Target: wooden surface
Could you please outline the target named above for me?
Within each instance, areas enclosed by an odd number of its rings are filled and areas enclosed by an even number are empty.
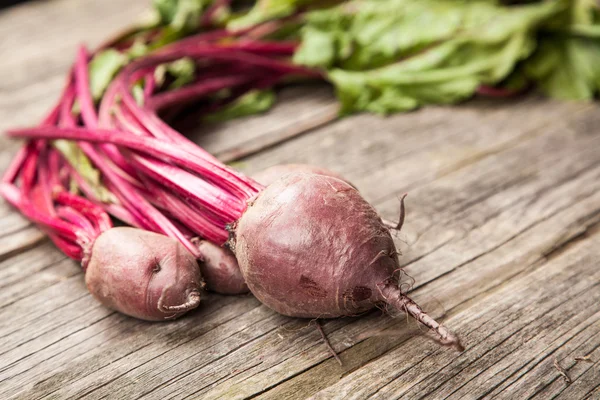
[[[335,106],[330,90],[324,86],[284,89],[279,106],[265,116],[196,129],[191,136],[227,161],[248,155],[235,165],[249,174],[278,163],[303,162],[327,167],[345,175],[386,218],[395,219],[400,194],[409,192],[407,222],[396,240],[406,272],[416,280],[411,296],[462,336],[467,349],[459,354],[426,340],[414,322],[401,316],[394,319],[376,310],[360,317],[324,321],[324,329],[344,362],[341,368],[325,349],[311,321],[288,318],[272,312],[251,296],[230,297],[206,294],[200,309],[184,318],[166,323],[147,323],[128,318],[100,306],[86,291],[80,266],[66,259],[39,231],[4,203],[0,202],[0,398],[101,398],[304,399],[360,398],[453,399],[571,399],[600,399],[600,105],[553,102],[532,95],[513,101],[475,100],[457,107],[436,107],[387,118],[363,115],[328,123]],[[26,4],[0,12],[0,128],[36,123],[55,98],[79,41],[94,45],[127,23],[146,7],[147,0],[56,0]],[[0,138],[0,171],[4,169],[19,144]],[[564,369],[572,382],[568,385],[558,369]]]

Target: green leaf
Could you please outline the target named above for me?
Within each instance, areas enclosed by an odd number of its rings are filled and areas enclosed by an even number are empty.
[[[117,202],[114,196],[102,183],[100,177],[100,173],[93,165],[89,159],[75,142],[64,140],[56,140],[51,144],[64,156],[67,161],[80,175],[86,182],[94,193],[95,197],[99,199],[99,201],[106,203]]]
[[[90,88],[92,96],[95,101],[99,101],[110,83],[119,70],[128,62],[128,58],[125,54],[113,49],[107,49],[96,54],[90,62],[89,67]]]
[[[193,59],[187,58],[183,58],[172,62],[167,65],[167,72],[176,79],[173,82],[170,86],[171,89],[179,88],[195,80],[196,65]]]
[[[525,62],[522,68],[528,78],[536,83],[548,96],[565,100],[592,100],[600,90],[600,6],[595,0],[573,0],[566,9],[547,24],[548,31],[540,37],[538,47],[532,57]]]
[[[147,55],[151,50],[151,46],[147,45],[144,41],[145,40],[135,40],[130,48],[128,49],[127,54],[131,60],[132,59],[138,58]]]
[[[224,108],[218,111],[204,117],[203,119],[208,122],[221,122],[240,117],[252,115],[264,112],[270,109],[275,102],[276,98],[275,93],[270,90],[252,90]]]
[[[154,76],[157,85],[160,86],[164,84],[168,77],[172,78],[172,81],[168,89],[174,89],[182,87],[189,83],[193,82],[195,80],[196,70],[196,65],[193,59],[187,58],[183,58],[169,63],[161,64],[155,69]]]
[[[177,32],[191,32],[197,30],[199,26],[202,13],[214,0],[153,0],[153,5],[158,15],[159,25],[169,25]]]
[[[371,0],[361,1],[355,0],[338,7],[312,12],[307,18],[307,24],[302,31],[302,44],[294,59],[296,63],[327,69],[330,81],[335,85],[341,104],[342,113],[368,111],[383,114],[409,110],[427,104],[452,104],[471,97],[481,84],[493,85],[503,81],[514,71],[517,64],[531,55],[535,49],[537,29],[565,9],[563,0],[550,1],[520,7],[507,7],[499,5],[494,1],[430,0]]]
[[[227,26],[228,29],[236,30],[256,25],[260,23],[289,16],[297,12],[300,8],[308,5],[312,3],[319,3],[315,0],[258,0],[250,11],[232,19]]]
[[[600,90],[600,40],[574,37],[554,37],[542,40],[536,53],[524,66],[527,75],[530,79],[534,80],[544,93],[551,97],[564,100],[592,100]]]

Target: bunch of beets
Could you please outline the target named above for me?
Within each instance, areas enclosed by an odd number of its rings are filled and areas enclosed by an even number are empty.
[[[251,90],[269,88],[288,79],[307,78],[320,79],[320,72],[292,64],[289,59],[296,47],[295,43],[265,41],[259,37],[264,26],[233,32],[214,30],[174,41],[128,63],[111,81],[99,102],[93,98],[90,86],[90,63],[96,53],[109,47],[125,53],[134,43],[127,33],[91,53],[81,47],[57,104],[37,127],[8,131],[11,137],[27,139],[1,180],[0,194],[26,217],[37,224],[66,255],[82,263],[88,290],[104,305],[136,318],[155,321],[175,318],[199,306],[204,288],[227,295],[251,292],[267,306],[284,315],[305,318],[329,318],[357,315],[377,306],[389,305],[393,309],[408,313],[427,328],[439,343],[461,349],[459,338],[429,316],[401,290],[398,254],[389,229],[400,229],[404,218],[403,204],[398,226],[386,224],[351,184],[332,172],[308,166],[283,166],[268,170],[254,180],[228,167],[165,123],[165,116],[190,104],[201,104],[205,113],[227,106]],[[158,68],[181,59],[191,60],[196,68],[195,80],[176,88],[156,78]],[[153,31],[147,31],[146,44],[153,41]],[[130,226],[113,227],[114,219]]]

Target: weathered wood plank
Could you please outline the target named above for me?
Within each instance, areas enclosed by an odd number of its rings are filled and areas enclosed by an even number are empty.
[[[37,283],[50,281],[55,282],[65,278],[65,274],[58,274],[54,269],[57,265],[66,259],[66,256],[56,249],[50,241],[31,250],[12,257],[4,261],[0,262],[0,307],[26,296],[41,288],[36,286]],[[32,280],[28,278],[35,274],[39,279]],[[77,269],[70,267],[74,271],[78,272]]]
[[[45,235],[36,227],[32,225],[29,225],[6,235],[0,237],[0,261],[1,261],[15,255],[32,248],[46,239]]]
[[[539,167],[541,168],[546,164],[556,165],[556,159],[561,159],[560,154],[555,155],[555,158],[544,159],[544,155],[548,150],[540,147],[540,143],[548,141],[556,141],[556,148],[563,148],[565,152],[572,152],[577,155],[579,159],[583,160],[581,165],[577,168],[584,168],[593,161],[577,152],[575,148],[580,152],[587,148],[589,151],[587,157],[591,157],[590,154],[597,154],[589,143],[581,143],[577,140],[571,140],[568,135],[562,134],[562,128],[560,126],[553,131],[548,133],[544,136],[537,138],[537,142],[531,140],[527,143],[521,145],[522,148],[512,149],[514,156],[507,158],[506,163],[501,162],[505,157],[490,156],[490,160],[483,160],[479,163],[487,164],[485,169],[480,165],[476,165],[471,168],[482,170],[481,174],[484,176],[490,174],[490,170],[501,174],[504,170],[504,178],[510,177],[513,172],[509,167],[514,161],[528,153],[533,160],[539,159],[545,162]],[[170,379],[176,379],[178,375],[183,373],[184,377],[176,382],[178,383],[169,386],[161,387],[162,390],[151,394],[151,396],[160,397],[171,394],[177,393],[182,394],[177,390],[185,390],[189,383],[193,382],[197,385],[201,385],[203,381],[210,382],[214,382],[216,372],[222,374],[224,370],[226,374],[239,368],[246,358],[239,360],[242,357],[241,350],[228,356],[222,357],[218,361],[226,364],[214,365],[210,364],[196,372],[188,376],[189,368],[196,368],[196,359],[179,361],[176,365],[163,371],[159,369],[160,373],[156,376],[152,376],[152,380],[166,381]],[[284,363],[280,364],[281,369],[279,373],[284,374],[295,364],[299,363],[298,358],[287,357],[288,354],[296,354],[309,349],[308,357],[309,359],[308,366],[312,365],[316,361],[310,361],[311,357],[320,361],[326,356],[323,351],[318,345],[318,336],[311,333],[305,333],[304,336],[312,336],[312,340],[307,342],[306,338],[294,342],[283,347],[274,347],[277,349],[275,353],[281,358],[286,359]],[[555,236],[550,238],[543,236],[541,238],[542,243],[533,241],[533,249],[526,249],[531,253],[520,256],[521,258],[513,261],[513,268],[527,268],[527,262],[523,265],[522,261],[528,259],[534,261],[549,247],[553,245],[559,239],[564,236],[564,232],[558,231]],[[548,168],[548,176],[534,180],[526,180],[523,184],[527,183],[532,186],[524,192],[529,192],[529,198],[522,199],[518,206],[521,207],[528,202],[535,193],[535,189],[543,189],[547,185],[561,180],[561,176],[568,175],[571,171],[560,168],[553,169]],[[127,374],[122,377],[99,389],[98,397],[109,392],[117,387],[122,387],[126,386],[131,392],[125,390],[124,394],[135,394],[138,389],[133,385],[125,385],[126,382],[137,381],[141,377],[130,376]],[[276,376],[276,371],[265,369],[262,375],[257,376],[256,381],[245,381],[243,385],[247,385],[252,389],[259,388],[259,384],[264,384],[266,375],[271,376]],[[596,198],[580,206],[577,211],[569,215],[569,218],[575,218],[575,221],[583,215],[590,212],[590,208],[594,204],[598,204],[598,199]],[[250,354],[249,358],[256,359],[255,355],[264,351],[266,344],[261,342],[254,345],[244,346],[243,354]],[[565,196],[565,193],[572,193],[572,196],[583,196],[586,192],[578,192],[574,193],[571,187],[567,186],[552,194],[552,198],[546,199],[547,202]],[[593,185],[597,178],[598,171],[594,171],[596,175],[589,175],[581,185],[586,190],[597,192],[597,187]],[[461,174],[457,172],[459,176],[452,179],[450,176],[444,179],[451,181],[457,180],[466,182],[466,189],[475,190],[468,186],[474,184],[475,178],[471,180],[464,180],[465,175],[469,175],[468,171]],[[165,363],[164,357],[160,357],[146,367],[145,371],[150,370],[154,371]],[[552,215],[560,211],[564,211],[564,204],[556,203],[557,208],[551,208],[547,210],[547,215]],[[272,332],[267,335],[264,340],[269,344],[274,345],[276,332]],[[542,226],[539,231],[532,234],[534,238],[540,236],[538,232],[544,232],[550,230],[548,226]],[[224,380],[221,385],[217,385],[216,393],[231,383],[230,381]],[[241,379],[256,372],[251,369],[239,374]],[[357,322],[360,327],[355,334],[358,334],[369,328],[371,324],[367,324],[363,327]],[[483,207],[488,214],[494,214],[496,210],[489,206]],[[490,227],[478,228],[482,231],[480,235],[487,234]],[[470,285],[457,287],[456,291],[465,292],[466,287],[470,287]],[[519,190],[513,189],[517,198],[522,194],[523,189]],[[447,306],[445,296],[439,296],[436,292],[436,297],[443,299],[444,306]],[[81,382],[81,387],[89,387],[90,381]],[[333,334],[334,343],[339,344],[339,336],[336,340],[336,330]],[[553,225],[564,223],[564,221],[552,220]],[[442,178],[439,186],[443,187],[447,184]],[[128,368],[128,362],[122,362],[123,368]],[[499,265],[489,265],[490,271]],[[347,321],[335,321],[336,324],[342,324]],[[470,202],[465,197],[464,201],[467,206]],[[439,286],[444,287],[448,285],[441,282]],[[474,264],[473,268],[480,269],[480,266]],[[504,214],[510,214],[510,210],[505,210]],[[136,374],[138,373],[142,374],[145,372],[136,370]],[[497,215],[496,218],[504,217],[504,215]],[[570,147],[564,147],[571,141]],[[442,201],[451,201],[450,197]],[[545,214],[541,214],[539,218],[544,218]],[[538,149],[537,152],[532,152],[532,149]],[[492,204],[498,200],[493,198]],[[279,379],[286,378],[283,374]],[[535,213],[532,213],[532,218],[535,218]],[[480,218],[486,217],[484,213]],[[345,336],[347,332],[341,331]],[[562,217],[563,213],[557,213]],[[475,282],[475,284],[481,284],[481,282]],[[89,394],[93,397],[97,394]],[[592,137],[590,141],[596,140]],[[478,204],[470,205],[473,207]],[[488,189],[484,187],[479,189]],[[516,252],[510,252],[511,255]],[[387,325],[382,324],[384,328]],[[89,377],[90,380],[95,378]],[[449,229],[447,225],[445,229]],[[514,269],[511,273],[515,273]],[[68,392],[60,392],[65,394]],[[496,159],[499,158],[500,162]],[[217,371],[218,368],[221,372]]]
[[[523,396],[581,398],[597,393],[599,333],[597,253],[600,198],[600,140],[594,129],[600,122],[597,107],[551,102],[532,97],[513,103],[476,101],[457,108],[434,108],[385,119],[373,116],[348,118],[248,158],[241,167],[249,173],[280,162],[307,162],[335,169],[354,182],[386,217],[393,218],[398,210],[396,196],[409,190],[409,220],[397,243],[402,248],[407,272],[417,280],[413,296],[439,317],[447,309],[447,324],[463,334],[470,349],[460,355],[441,349],[425,340],[415,326],[372,312],[360,318],[328,321],[324,326],[335,348],[342,351],[343,369],[330,358],[309,322],[275,315],[251,297],[206,296],[201,310],[170,324],[147,324],[105,310],[87,294],[78,265],[62,257],[48,242],[22,254],[22,239],[11,221],[44,236],[2,207],[0,225],[10,227],[8,253],[0,264],[0,334],[4,345],[0,351],[0,392],[3,398],[128,397],[166,398],[187,396],[207,398],[304,398],[320,391],[317,397],[334,398],[345,392],[359,398],[370,394],[380,398],[463,397],[476,398],[484,395],[511,398]],[[299,101],[288,99],[267,116],[203,128],[197,139],[212,151],[228,158],[250,153],[283,135],[295,135],[297,124],[310,124],[326,115],[331,100],[326,89],[312,100],[311,94]],[[63,80],[57,76],[23,91],[23,101],[38,96],[54,97]],[[553,367],[554,355],[575,381],[567,387]],[[0,141],[0,169],[4,169],[10,153]],[[574,363],[574,356],[590,354],[596,364]],[[54,52],[43,50],[38,60],[47,59],[51,76]],[[21,124],[19,117],[7,114],[2,123]],[[70,57],[57,58],[55,65],[67,67]],[[29,118],[48,106],[21,112]],[[294,88],[282,96],[296,97],[303,91]],[[364,339],[375,332],[391,335]],[[34,67],[31,74],[45,74]],[[53,2],[64,6],[74,1]]]
[[[514,398],[521,396],[528,398],[536,396],[540,398],[548,398],[556,395],[567,389],[564,379],[556,374],[555,359],[566,370],[569,377],[575,384],[582,384],[577,382],[586,372],[597,367],[594,361],[588,362],[576,361],[577,357],[589,356],[591,361],[597,359],[600,340],[600,329],[599,322],[586,321],[590,324],[575,336],[562,345],[553,354],[547,351],[538,355],[525,367],[498,386],[490,395],[496,398]]]
[[[309,361],[308,366],[315,365],[313,364],[323,360],[326,355],[323,350],[319,345],[318,336],[310,331],[304,331],[306,332],[302,335],[303,337],[304,345],[300,346],[299,344],[300,340],[294,342],[285,344],[285,349],[286,347],[288,353],[285,353],[285,356],[290,353],[292,355],[302,351],[307,350],[312,351],[308,355]],[[153,381],[156,379],[160,379],[165,381],[174,377],[168,373],[177,375],[179,373],[186,373],[190,367],[193,367],[197,362],[195,356],[193,359],[183,360],[178,359],[174,354],[173,362],[177,363],[175,364],[178,368],[172,367],[167,370],[168,371],[163,372],[159,374],[155,377],[153,375]],[[143,368],[136,368],[136,372],[142,373],[144,377],[150,369],[151,372],[165,363],[164,357],[159,357],[152,363],[148,365],[144,365]],[[113,385],[116,386],[118,385],[122,387],[124,381],[133,382],[140,378],[132,379],[127,373],[124,377],[116,380],[110,384],[105,386],[101,388],[99,393],[103,393],[105,389],[108,393],[108,391],[114,389]],[[505,178],[510,175],[512,171],[502,164],[495,166],[493,165],[498,162],[494,159],[488,162],[488,170],[492,166],[494,166],[492,170],[495,171],[505,171]],[[240,352],[235,352],[230,356],[224,358],[229,358],[228,363],[232,364],[230,371],[235,370],[234,366],[236,367],[239,365],[235,365],[235,359],[240,357]],[[93,387],[90,380],[99,379],[101,380],[101,377],[92,375],[86,380],[81,383],[82,388],[87,387],[85,388]],[[287,361],[281,365],[282,369],[283,370],[290,367],[290,365],[297,364],[298,362],[297,358],[290,357]],[[249,353],[253,355],[265,350],[264,343],[258,343],[255,347],[256,351]],[[135,393],[139,393],[140,388],[135,385],[129,385],[128,390],[131,390],[131,392],[124,392],[133,394]],[[118,364],[122,364],[124,369],[131,368],[129,361],[129,359],[123,359],[121,363],[117,361]],[[369,328],[369,324],[361,327],[359,323],[360,329],[354,334],[358,334]],[[262,379],[256,379],[255,387],[264,382],[264,376],[257,376]],[[276,333],[272,332],[267,343],[274,343],[271,341],[275,340]],[[509,165],[512,163],[514,158],[523,157],[523,151],[521,151],[511,159]],[[550,137],[552,138],[551,140],[556,140],[555,137],[560,137],[560,133],[555,131]],[[550,169],[555,174],[563,174],[561,167],[554,170]],[[337,345],[339,345],[340,338],[335,335],[336,331],[333,336],[334,342]],[[264,375],[274,374],[274,372],[268,370],[270,369],[265,369]],[[193,374],[187,379],[196,381],[196,375]],[[342,324],[347,321],[342,320],[340,321],[335,321],[332,323],[338,324]],[[527,147],[539,147],[537,143],[532,143]],[[471,185],[475,182],[475,178],[472,180],[465,181],[470,185]],[[189,348],[185,347],[181,349],[182,352],[186,352],[190,350]],[[249,374],[256,372],[256,371],[249,370],[244,373]],[[327,329],[335,327],[330,325],[331,323],[326,324]],[[573,148],[565,148],[564,151],[573,151]],[[549,140],[551,139],[545,138],[541,138],[538,140],[543,141]],[[450,201],[451,203],[452,198],[448,197],[443,201]],[[216,365],[211,367],[214,368],[224,367],[223,365],[217,366]],[[559,180],[556,175],[552,175],[554,180]],[[554,163],[554,159],[550,159],[547,163]],[[538,152],[537,156],[538,158],[542,157],[542,154]],[[460,174],[459,180],[463,180],[464,176]],[[468,205],[468,199],[464,199],[464,203]],[[378,322],[383,326],[381,327],[386,327],[385,323]],[[582,143],[580,147],[589,147]],[[552,182],[552,180],[549,176],[546,180]],[[594,186],[590,186],[589,190],[594,190]],[[249,351],[245,345],[244,352]],[[481,169],[481,166],[476,166],[475,169]],[[556,193],[555,196],[561,196],[561,193]],[[411,211],[412,214],[414,218],[415,211]],[[549,210],[550,214],[551,213],[557,210]],[[377,320],[374,315],[370,318]],[[346,332],[342,331],[340,333],[346,335]],[[281,350],[275,353],[277,354],[281,354]],[[482,189],[481,186],[479,190],[484,189],[489,189],[484,187]],[[444,188],[444,182],[440,185]],[[163,394],[166,392],[159,392],[159,394]],[[180,385],[186,381],[182,381],[184,382],[179,382]],[[436,197],[440,200],[440,195]],[[83,392],[73,392],[81,394]],[[538,248],[538,254],[541,249]],[[85,371],[90,373],[89,369]],[[544,245],[548,246],[549,242]],[[378,320],[386,320],[380,318]],[[345,336],[342,340],[346,340]],[[283,353],[280,357],[284,357]],[[555,157],[560,158],[559,155]],[[309,338],[308,340],[306,337],[307,335]],[[445,304],[445,300],[444,298],[444,306]],[[278,326],[276,325],[270,325],[273,326]],[[94,355],[89,355],[92,357]],[[464,291],[464,288],[461,289]],[[585,160],[585,156],[583,159]],[[419,215],[417,212],[417,216]],[[316,359],[317,361],[313,361]],[[167,353],[170,354],[171,352]],[[538,184],[539,187],[539,181]]]

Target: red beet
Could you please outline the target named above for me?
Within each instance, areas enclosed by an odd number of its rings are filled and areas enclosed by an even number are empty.
[[[202,254],[200,262],[200,268],[208,289],[217,293],[231,295],[248,293],[249,290],[239,268],[237,260],[232,252],[226,247],[217,245],[205,240],[195,240],[199,250]]]
[[[253,199],[235,227],[235,251],[242,273],[252,293],[264,304],[282,314],[294,317],[315,318],[327,318],[355,315],[370,309],[379,304],[386,303],[400,311],[407,312],[436,333],[438,341],[462,349],[457,337],[422,311],[418,305],[400,291],[398,279],[400,269],[394,243],[389,231],[376,212],[352,186],[336,178],[308,173],[292,173],[271,184]]]
[[[118,227],[105,231],[94,242],[85,275],[86,284],[91,294],[104,305],[123,313],[144,320],[155,321],[175,318],[198,306],[200,302],[200,290],[203,285],[198,265],[194,257],[176,240],[163,235],[128,227]]]

